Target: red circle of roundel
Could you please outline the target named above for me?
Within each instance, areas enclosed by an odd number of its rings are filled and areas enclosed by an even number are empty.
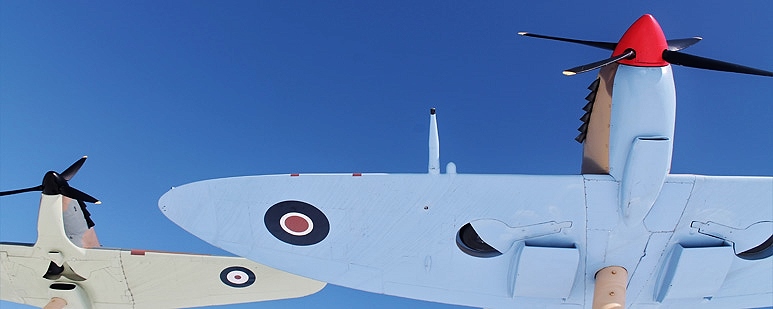
[[[295,212],[289,212],[280,217],[280,225],[284,231],[292,235],[299,236],[303,236],[307,235],[313,231],[314,225],[312,219],[305,215],[301,213]]]
[[[299,246],[304,246],[316,244],[325,239],[329,231],[329,221],[322,211],[308,203],[300,201],[289,200],[277,203],[268,208],[264,216],[264,222],[266,227],[271,234],[278,239],[286,243]]]

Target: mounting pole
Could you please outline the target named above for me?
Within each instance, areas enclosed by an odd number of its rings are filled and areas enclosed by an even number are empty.
[[[625,268],[618,266],[608,266],[598,271],[595,276],[596,282],[594,290],[593,304],[592,309],[621,309],[625,307],[625,298],[628,275]]]

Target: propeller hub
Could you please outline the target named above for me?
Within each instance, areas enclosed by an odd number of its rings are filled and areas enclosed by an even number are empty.
[[[660,26],[653,16],[649,14],[645,14],[632,24],[624,34],[614,50],[613,55],[621,55],[628,49],[633,49],[636,56],[632,59],[624,59],[619,61],[619,63],[633,66],[646,67],[661,67],[670,64],[664,60],[662,55],[664,50],[668,49],[668,44],[664,34]]]
[[[60,174],[54,171],[50,171],[45,174],[42,184],[43,188],[42,193],[48,195],[53,195],[62,194],[61,189],[62,186],[67,186],[67,182],[62,178]]]

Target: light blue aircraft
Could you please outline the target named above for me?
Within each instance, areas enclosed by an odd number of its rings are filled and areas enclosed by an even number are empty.
[[[434,109],[430,116],[429,163],[428,174],[293,174],[238,177],[201,181],[173,188],[159,199],[159,207],[167,217],[192,234],[227,251],[294,274],[350,288],[428,301],[487,308],[674,308],[729,308],[773,306],[773,177],[735,177],[670,174],[675,118],[675,93],[671,64],[739,73],[773,76],[770,72],[686,54],[678,51],[699,41],[700,37],[668,41],[653,16],[644,15],[630,27],[618,43],[595,42],[519,33],[528,36],[572,42],[613,50],[612,58],[564,71],[568,75],[601,68],[598,78],[591,84],[578,139],[583,145],[583,163],[580,175],[488,175],[458,174],[452,162],[440,173],[438,131]]]

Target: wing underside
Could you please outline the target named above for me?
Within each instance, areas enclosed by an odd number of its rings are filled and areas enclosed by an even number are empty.
[[[2,243],[0,247],[0,299],[40,307],[45,306],[52,297],[60,297],[71,303],[90,303],[96,308],[126,308],[193,307],[263,301],[299,297],[315,293],[324,287],[325,283],[319,282],[276,270],[242,258],[170,253],[135,250],[103,249],[86,249],[87,260],[67,261],[68,270],[73,270],[85,278],[81,279],[69,275],[67,270],[53,280],[44,278],[49,263],[33,245]]]

